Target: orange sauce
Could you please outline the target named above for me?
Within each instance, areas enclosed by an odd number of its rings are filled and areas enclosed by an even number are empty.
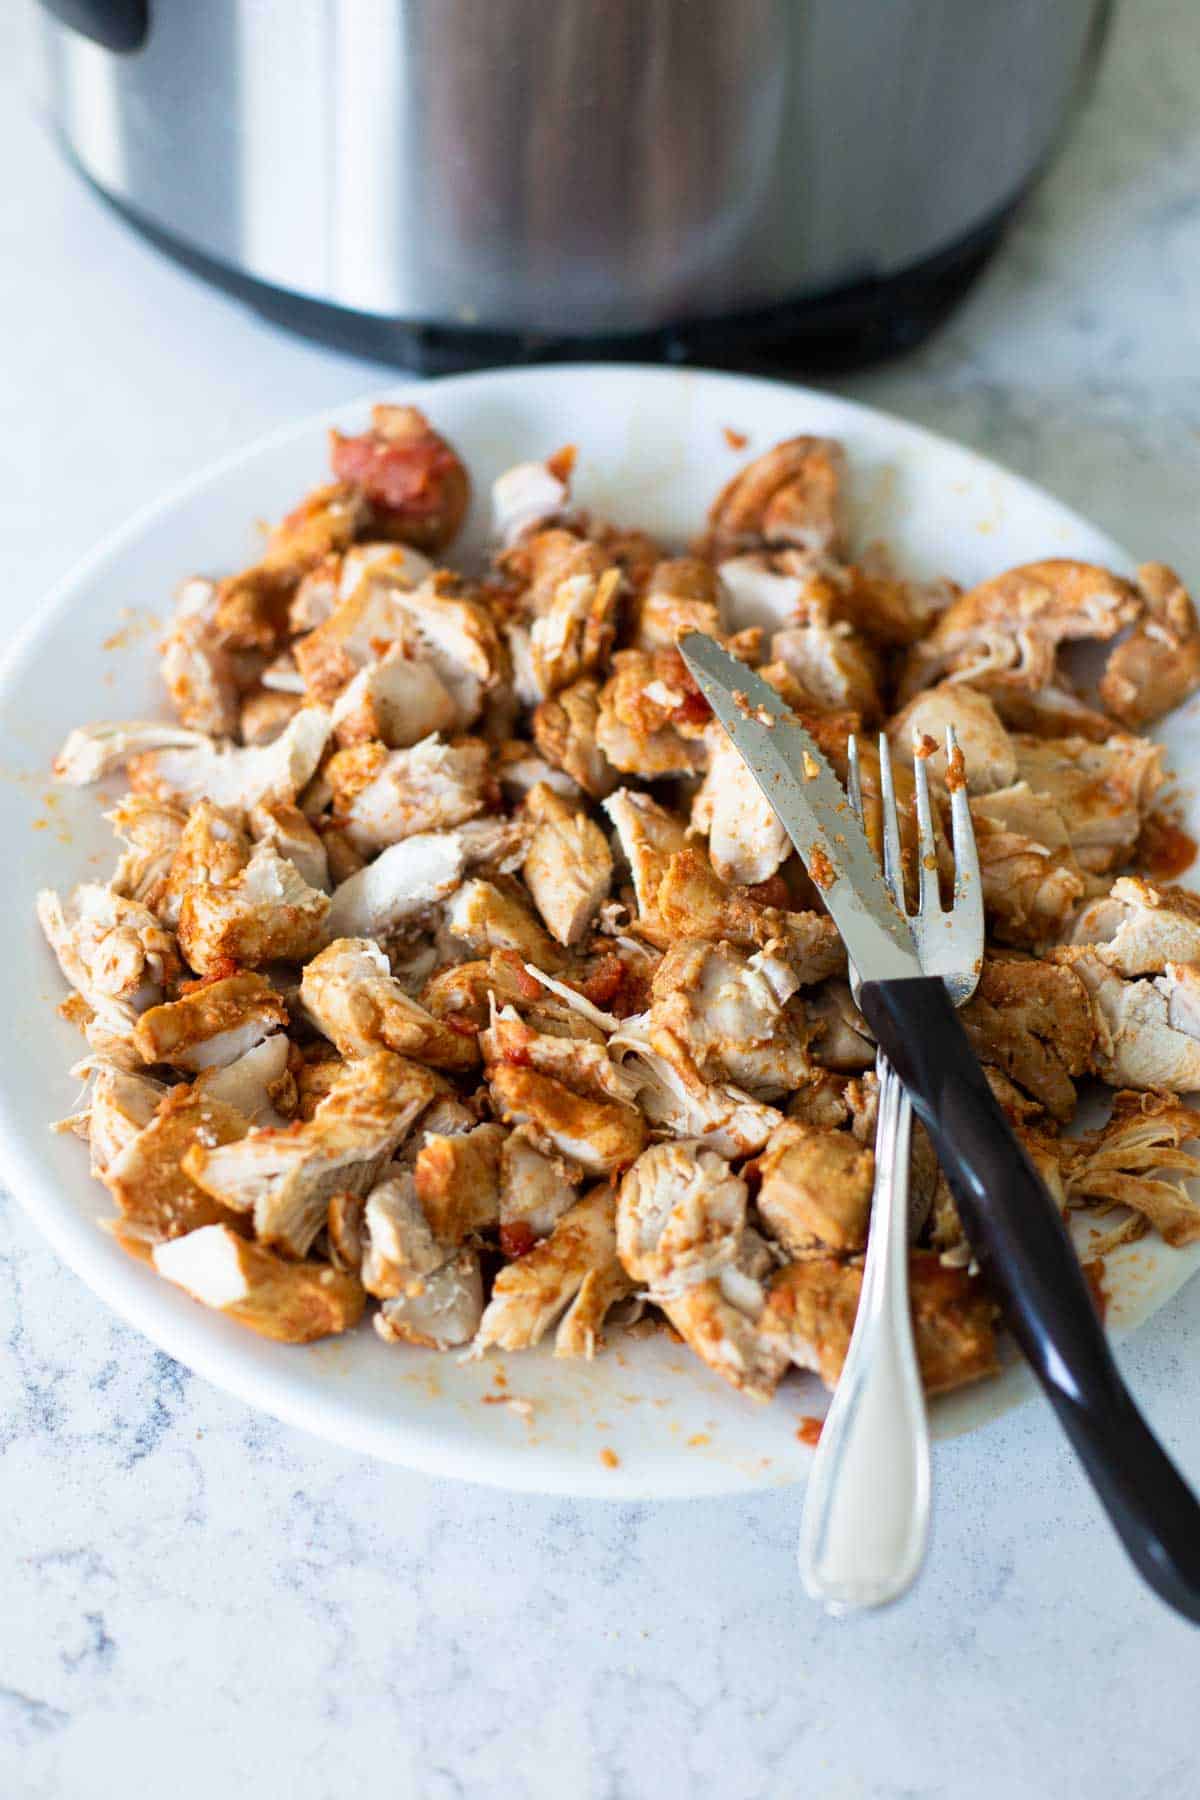
[[[796,1432],[796,1437],[803,1443],[815,1449],[820,1440],[822,1429],[823,1421],[815,1416],[803,1416]]]
[[[1174,821],[1160,813],[1151,813],[1143,825],[1136,852],[1136,860],[1152,880],[1175,881],[1192,865],[1198,854],[1197,842]]]

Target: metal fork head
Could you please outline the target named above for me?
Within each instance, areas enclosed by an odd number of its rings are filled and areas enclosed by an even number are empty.
[[[925,738],[917,737],[913,766],[917,836],[917,910],[910,911],[905,894],[899,821],[889,741],[882,733],[879,740],[880,780],[884,876],[895,905],[907,916],[924,972],[942,977],[955,1005],[960,1007],[973,993],[978,981],[984,949],[984,922],[981,877],[963,762],[953,726],[946,729],[946,785],[949,798],[954,869],[953,898],[949,910],[942,907],[939,877],[939,851],[929,785]],[[848,749],[849,763],[848,797],[859,820],[863,820],[861,764],[856,738],[850,737]]]

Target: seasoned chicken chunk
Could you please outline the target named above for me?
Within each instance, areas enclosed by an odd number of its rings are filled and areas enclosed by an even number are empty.
[[[383,753],[370,760],[360,753],[373,746],[338,752],[327,767],[345,833],[352,846],[367,854],[415,835],[449,829],[475,817],[487,807],[487,746],[478,740],[464,740],[451,746],[434,735],[407,749]]]
[[[563,946],[575,945],[583,938],[602,901],[608,896],[614,862],[606,838],[596,823],[541,783],[530,792],[525,806],[535,825],[521,872],[535,903],[555,940]]]
[[[1014,568],[985,582],[955,600],[940,617],[931,632],[911,649],[899,693],[902,702],[949,675],[992,695],[1009,689],[1033,693],[1054,684],[1058,648],[1066,641],[1110,639],[1137,618],[1143,606],[1134,587],[1106,570],[1067,559],[1051,559]]]
[[[777,1128],[759,1160],[761,1180],[756,1206],[764,1227],[793,1258],[809,1255],[819,1248],[843,1254],[865,1249],[874,1179],[873,1151],[863,1148],[848,1133],[814,1128],[790,1118]]]
[[[1146,1089],[1169,1089],[1177,1093],[1200,1092],[1200,974],[1189,965],[1168,963],[1162,975],[1151,979],[1122,980],[1091,948],[1065,948],[1055,952],[1056,960],[1079,978],[1089,994],[1096,1036],[1092,1052],[1093,1071],[1113,1086]]]
[[[87,1008],[87,1036],[94,1049],[125,1065],[141,1061],[132,1041],[138,1015],[159,1002],[165,985],[179,972],[179,962],[174,939],[147,908],[96,883],[84,883],[64,900],[50,890],[43,890],[36,899],[38,921],[66,979],[77,991]]]
[[[161,909],[167,877],[188,821],[188,815],[182,808],[129,793],[106,817],[125,846],[109,885],[117,895],[143,904],[168,924]]]
[[[531,1127],[538,1135],[539,1142],[593,1174],[608,1174],[632,1162],[645,1142],[645,1120],[632,1106],[580,1095],[556,1079],[507,1063],[496,1064],[489,1073],[489,1086],[495,1108],[506,1121]]]
[[[1110,653],[1098,690],[1103,703],[1129,730],[1139,730],[1175,708],[1200,686],[1200,628],[1192,600],[1175,571],[1160,563],[1149,563],[1138,569],[1138,584],[1145,603],[1145,617]]]
[[[754,1098],[771,1100],[803,1083],[812,1071],[806,1048],[808,1035],[801,1006],[792,1000],[800,984],[787,961],[762,951],[750,955],[730,945],[687,939],[672,946],[654,973],[648,1031],[657,1044],[668,1031],[683,1044],[701,1075],[708,1081],[732,1081]]]
[[[710,508],[705,553],[715,562],[744,550],[768,546],[786,546],[838,555],[843,543],[842,494],[845,455],[836,440],[802,435],[782,442],[748,464],[724,486]]]
[[[969,800],[980,866],[986,918],[992,935],[1003,943],[1028,946],[1057,941],[1087,890],[1087,881],[1075,857],[1063,821],[1051,806],[1040,802],[1025,784]]]
[[[602,800],[619,785],[619,777],[598,742],[600,684],[592,678],[585,678],[561,689],[552,697],[537,705],[532,720],[536,746],[551,765],[565,773],[593,798]]]
[[[162,751],[194,752],[203,758],[214,754],[209,739],[204,733],[181,725],[160,721],[99,722],[73,729],[68,735],[52,766],[56,778],[72,786],[89,785],[116,771],[137,757]]]
[[[1181,1148],[1200,1134],[1200,1116],[1170,1093],[1123,1091],[1115,1096],[1112,1114],[1104,1127],[1064,1146],[1066,1156],[1065,1183],[1069,1199],[1106,1200],[1131,1209],[1145,1219],[1174,1248],[1200,1240],[1200,1205],[1182,1182],[1162,1179],[1167,1170],[1193,1180],[1200,1172],[1200,1159]]]
[[[373,1322],[378,1335],[387,1343],[404,1342],[442,1351],[470,1343],[477,1333],[483,1312],[483,1283],[478,1253],[464,1248],[437,1269],[413,1282],[404,1294],[384,1300]]]
[[[382,938],[425,914],[459,885],[467,860],[460,837],[454,833],[417,833],[384,850],[377,859],[336,885],[326,926],[330,936]]]
[[[569,508],[570,496],[569,476],[574,454],[572,448],[569,460],[561,453],[544,462],[523,461],[504,471],[491,485],[493,534],[503,550],[509,550],[532,532],[556,523]]]
[[[402,646],[394,646],[379,660],[362,668],[344,687],[332,705],[331,717],[335,738],[341,747],[378,740],[390,748],[409,748],[431,734],[454,729],[459,721],[459,708],[439,678],[432,663],[412,658]]]
[[[242,1231],[242,1223],[222,1201],[199,1188],[182,1166],[191,1150],[233,1144],[245,1137],[251,1127],[246,1117],[230,1105],[193,1086],[179,1086],[168,1092],[151,1121],[110,1160],[102,1174],[120,1214],[115,1233],[123,1248],[144,1258],[152,1245],[211,1224],[227,1223]]]
[[[645,1284],[656,1298],[673,1298],[685,1289],[707,1281],[736,1260],[740,1238],[746,1223],[747,1185],[720,1156],[695,1142],[657,1143],[641,1153],[620,1184],[617,1214],[617,1247],[623,1267],[634,1280]]]
[[[912,765],[914,740],[928,738],[939,747],[923,759],[930,779],[944,786],[946,777],[944,745],[947,727],[953,726],[962,753],[966,780],[973,797],[1012,786],[1018,780],[1016,747],[990,698],[961,681],[947,680],[920,692],[888,722],[887,733],[896,754]]]
[[[477,1233],[494,1229],[499,1224],[500,1158],[506,1132],[500,1125],[489,1123],[450,1136],[427,1131],[414,1165],[415,1187],[420,1206],[436,1240],[454,1247]]]
[[[307,886],[293,863],[282,858],[268,843],[257,844],[243,872],[221,886],[197,885],[186,890],[180,906],[179,943],[190,965],[202,975],[229,960],[255,968],[271,961],[304,961],[323,942],[330,901],[325,893]]]
[[[1034,792],[1038,809],[1052,807],[1063,821],[1069,843],[1082,870],[1104,874],[1126,860],[1134,846],[1154,798],[1164,780],[1161,748],[1141,738],[1115,736],[1100,744],[1080,737],[1049,739],[1020,734],[1012,739],[1016,753],[1018,779]]]
[[[546,531],[532,540],[533,584],[529,595],[535,612],[529,628],[529,663],[537,696],[544,698],[594,671],[606,660],[615,635],[624,582],[621,570],[608,564],[602,549],[558,531]]]
[[[177,928],[183,899],[190,888],[203,885],[223,885],[236,879],[244,869],[251,856],[251,842],[242,827],[240,810],[224,809],[202,799],[192,808],[180,837],[161,892],[157,909],[163,921]]]
[[[562,953],[537,919],[522,890],[516,882],[494,882],[476,878],[463,884],[447,907],[446,921],[449,931],[477,954],[484,955],[494,950],[511,950],[540,968],[556,970],[565,965]]]
[[[288,1024],[287,1006],[265,978],[247,971],[198,985],[178,999],[149,1008],[139,1017],[133,1038],[146,1063],[167,1063],[192,1073],[233,1063],[274,1031]]]
[[[918,1362],[927,1394],[943,1392],[996,1372],[997,1366],[992,1304],[965,1270],[943,1267],[935,1256],[920,1251],[909,1254],[909,1285]],[[862,1268],[827,1257],[792,1262],[772,1279],[759,1331],[768,1342],[781,1348],[798,1367],[814,1370],[829,1389],[836,1387],[850,1342],[862,1284]]]
[[[634,886],[641,927],[644,932],[655,924],[658,889],[673,855],[684,850],[687,841],[683,825],[651,796],[623,787],[604,801],[604,809],[615,829],[620,849],[629,867]],[[669,940],[665,934],[659,934],[664,948]]]
[[[1069,1119],[1075,1107],[1074,1081],[1088,1069],[1095,1040],[1095,1026],[1086,986],[1071,968],[1029,959],[986,955],[975,994],[961,1011],[962,1023],[981,1061],[999,1068],[1059,1120]]]
[[[281,736],[303,705],[302,699],[291,692],[281,692],[261,687],[252,690],[243,697],[240,704],[238,732],[244,746],[257,748],[271,744]]]
[[[826,1070],[845,1075],[857,1073],[874,1066],[876,1051],[870,1029],[853,999],[849,985],[845,980],[828,980],[806,997],[806,1015],[811,1034],[811,1051],[813,1060]]]
[[[705,851],[694,845],[665,857],[665,866],[647,865],[647,887],[651,895],[650,906],[641,910],[634,926],[639,935],[664,948],[684,937],[702,937],[712,941],[728,941],[748,950],[761,949],[785,960],[800,986],[809,986],[845,969],[845,948],[832,920],[826,913],[784,911],[765,903],[759,890],[726,886],[716,874]]]
[[[361,582],[347,597],[339,601],[325,621],[294,643],[292,654],[310,704],[331,706],[360,672],[378,663],[380,659],[396,650],[403,661],[406,650],[406,616],[399,601],[407,586],[369,579]]]
[[[645,1020],[628,1020],[610,1040],[610,1049],[621,1058],[621,1069],[636,1082],[639,1108],[653,1127],[677,1137],[701,1142],[717,1154],[730,1158],[752,1154],[762,1149],[782,1117],[775,1108],[757,1100],[731,1082],[705,1081],[678,1037],[648,1029]]]
[[[724,596],[720,579],[711,565],[694,556],[656,562],[637,606],[637,622],[632,648],[646,652],[673,648],[680,636],[692,630],[714,635],[721,631]]]
[[[327,1264],[291,1261],[247,1240],[226,1225],[213,1224],[154,1247],[154,1261],[157,1272],[190,1294],[193,1299],[224,1313],[266,1337],[288,1343],[303,1344],[353,1328],[361,1319],[364,1307],[364,1291],[356,1276]]]
[[[616,1253],[615,1202],[610,1188],[603,1186],[591,1190],[557,1220],[549,1236],[520,1258],[505,1265],[496,1276],[492,1294],[474,1341],[478,1352],[494,1347],[513,1352],[537,1344],[579,1292],[589,1277],[610,1278],[614,1300],[629,1290],[629,1283],[622,1279]]]
[[[379,1298],[398,1298],[446,1263],[452,1254],[452,1245],[438,1243],[419,1199],[413,1170],[401,1169],[390,1172],[367,1195],[363,1216],[364,1247],[360,1276],[367,1292]]]
[[[320,836],[300,809],[291,803],[275,801],[257,804],[249,814],[249,826],[255,842],[267,843],[285,860],[292,863],[302,880],[311,888],[329,893],[331,889],[327,850]]]
[[[351,484],[369,503],[372,526],[379,535],[424,550],[439,551],[455,538],[466,512],[470,495],[469,476],[459,456],[417,407],[381,403],[372,408],[370,430],[349,437],[334,429],[330,434],[330,462],[337,479]]]
[[[1071,940],[1074,945],[1091,946],[1096,959],[1122,977],[1162,974],[1169,963],[1200,964],[1200,896],[1177,886],[1156,886],[1139,877],[1120,877],[1109,894],[1086,905],[1072,927]]]
[[[218,593],[215,583],[196,577],[184,583],[177,596],[171,630],[162,651],[161,674],[182,724],[215,736],[230,736],[238,729],[239,699],[234,660],[217,625]]]
[[[345,1065],[310,1119],[284,1129],[257,1130],[237,1143],[209,1148],[202,1142],[194,1143],[183,1160],[185,1172],[208,1194],[236,1213],[251,1214],[258,1241],[296,1256],[305,1256],[325,1223],[330,1197],[337,1191],[368,1192],[382,1168],[436,1091],[437,1077],[419,1065],[382,1050],[371,1056]]]
[[[439,1020],[406,994],[392,974],[388,959],[371,939],[338,938],[312,959],[304,969],[300,990],[301,1004],[317,1028],[332,1040],[343,1057],[362,1057],[382,1048],[407,1055],[438,1068],[461,1071],[478,1063],[479,1055],[473,1030]]]
[[[438,571],[412,592],[402,589],[396,598],[419,653],[430,664],[457,707],[457,728],[464,731],[477,719],[487,697],[507,678],[508,666],[495,623],[488,608],[447,571]]]
[[[276,1032],[243,1052],[230,1062],[212,1065],[201,1071],[193,1085],[196,1093],[231,1106],[253,1126],[280,1126],[296,1113],[298,1105],[297,1083],[291,1069],[292,1047],[284,1032]]]
[[[481,1034],[480,1045],[488,1066],[504,1062],[551,1076],[581,1093],[633,1105],[637,1091],[636,1084],[609,1057],[606,1045],[588,1039],[537,1030],[521,1019],[513,1005],[496,1008],[493,995],[492,1017],[488,1029]]]
[[[260,561],[219,584],[216,626],[230,648],[273,651],[286,630],[288,605],[302,578],[330,556],[343,553],[366,521],[367,511],[361,493],[340,481],[312,491],[271,533]]]
[[[707,755],[705,741],[700,735],[708,715],[707,704],[697,697],[682,660],[675,651],[648,654],[637,650],[618,651],[611,660],[612,673],[600,691],[595,741],[612,768],[646,779],[691,775],[704,767]]]
[[[82,1114],[65,1123],[86,1136],[89,1144],[91,1174],[102,1178],[109,1167],[153,1119],[168,1090],[165,1084],[144,1075],[129,1072],[97,1058],[88,1067],[91,1084],[87,1105]]]
[[[708,729],[708,772],[692,804],[691,829],[708,837],[709,854],[717,876],[727,882],[748,885],[764,882],[778,870],[793,850],[787,832],[723,727],[715,723]]]
[[[876,649],[848,621],[831,618],[826,611],[808,607],[796,623],[772,636],[771,663],[782,666],[803,691],[810,706],[833,711],[846,710],[857,712],[868,725],[878,720],[883,710],[881,690],[883,669]]]
[[[188,747],[152,749],[128,757],[129,781],[134,790],[158,798],[173,798],[189,806],[206,798],[218,806],[250,808],[257,802],[273,800],[293,801],[314,775],[330,732],[329,716],[322,708],[306,707],[297,712],[279,737],[261,748],[239,748],[213,744],[207,739]]]
[[[509,1132],[501,1146],[499,1207],[501,1248],[509,1255],[522,1254],[534,1241],[547,1235],[558,1218],[574,1204],[583,1175],[582,1168],[562,1157],[542,1151],[536,1133],[524,1125]]]

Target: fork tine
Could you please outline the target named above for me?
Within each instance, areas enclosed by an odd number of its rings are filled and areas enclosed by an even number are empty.
[[[978,853],[962,759],[953,725],[948,725],[946,732],[947,778],[951,809],[952,839],[955,863],[954,908],[956,920],[983,940],[983,897]]]
[[[847,793],[853,811],[857,819],[861,822],[863,818],[863,808],[861,784],[861,771],[857,736],[851,732],[847,742],[848,772]]]
[[[919,913],[931,916],[941,911],[937,858],[937,845],[934,830],[926,763],[921,751],[921,733],[915,733],[914,738],[915,753],[913,766],[918,842]]]
[[[889,741],[881,732],[879,740],[880,780],[884,877],[896,905],[901,912],[906,911],[901,843]]]

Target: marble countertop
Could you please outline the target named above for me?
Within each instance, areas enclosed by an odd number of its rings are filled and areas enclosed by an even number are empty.
[[[112,1794],[343,1796],[352,1783],[415,1800],[669,1797],[983,1800],[1080,1792],[1102,1800],[1173,1800],[1200,1792],[1193,1636],[1134,1579],[1044,1408],[1036,1404],[936,1453],[936,1527],[927,1573],[911,1599],[883,1616],[833,1623],[804,1601],[793,1572],[797,1495],[673,1506],[578,1504],[452,1486],[356,1459],[272,1422],[197,1380],[107,1314],[7,1199],[0,1255],[0,1792],[27,1800],[108,1800]],[[845,381],[843,390],[952,434],[1047,484],[1140,554],[1171,560],[1200,582],[1194,526],[1200,423],[1200,118],[1200,17],[1187,0],[1148,0],[1122,8],[1102,79],[1065,152],[970,299],[939,337],[911,360]],[[65,169],[22,99],[19,16],[0,21],[0,153],[9,176],[0,221],[0,315],[5,341],[6,428],[0,439],[0,639],[89,546],[153,493],[263,430],[389,379],[378,367],[292,340],[183,274],[127,232]],[[1151,1419],[1185,1469],[1200,1479],[1200,1283],[1195,1283],[1126,1346],[1121,1358]]]

